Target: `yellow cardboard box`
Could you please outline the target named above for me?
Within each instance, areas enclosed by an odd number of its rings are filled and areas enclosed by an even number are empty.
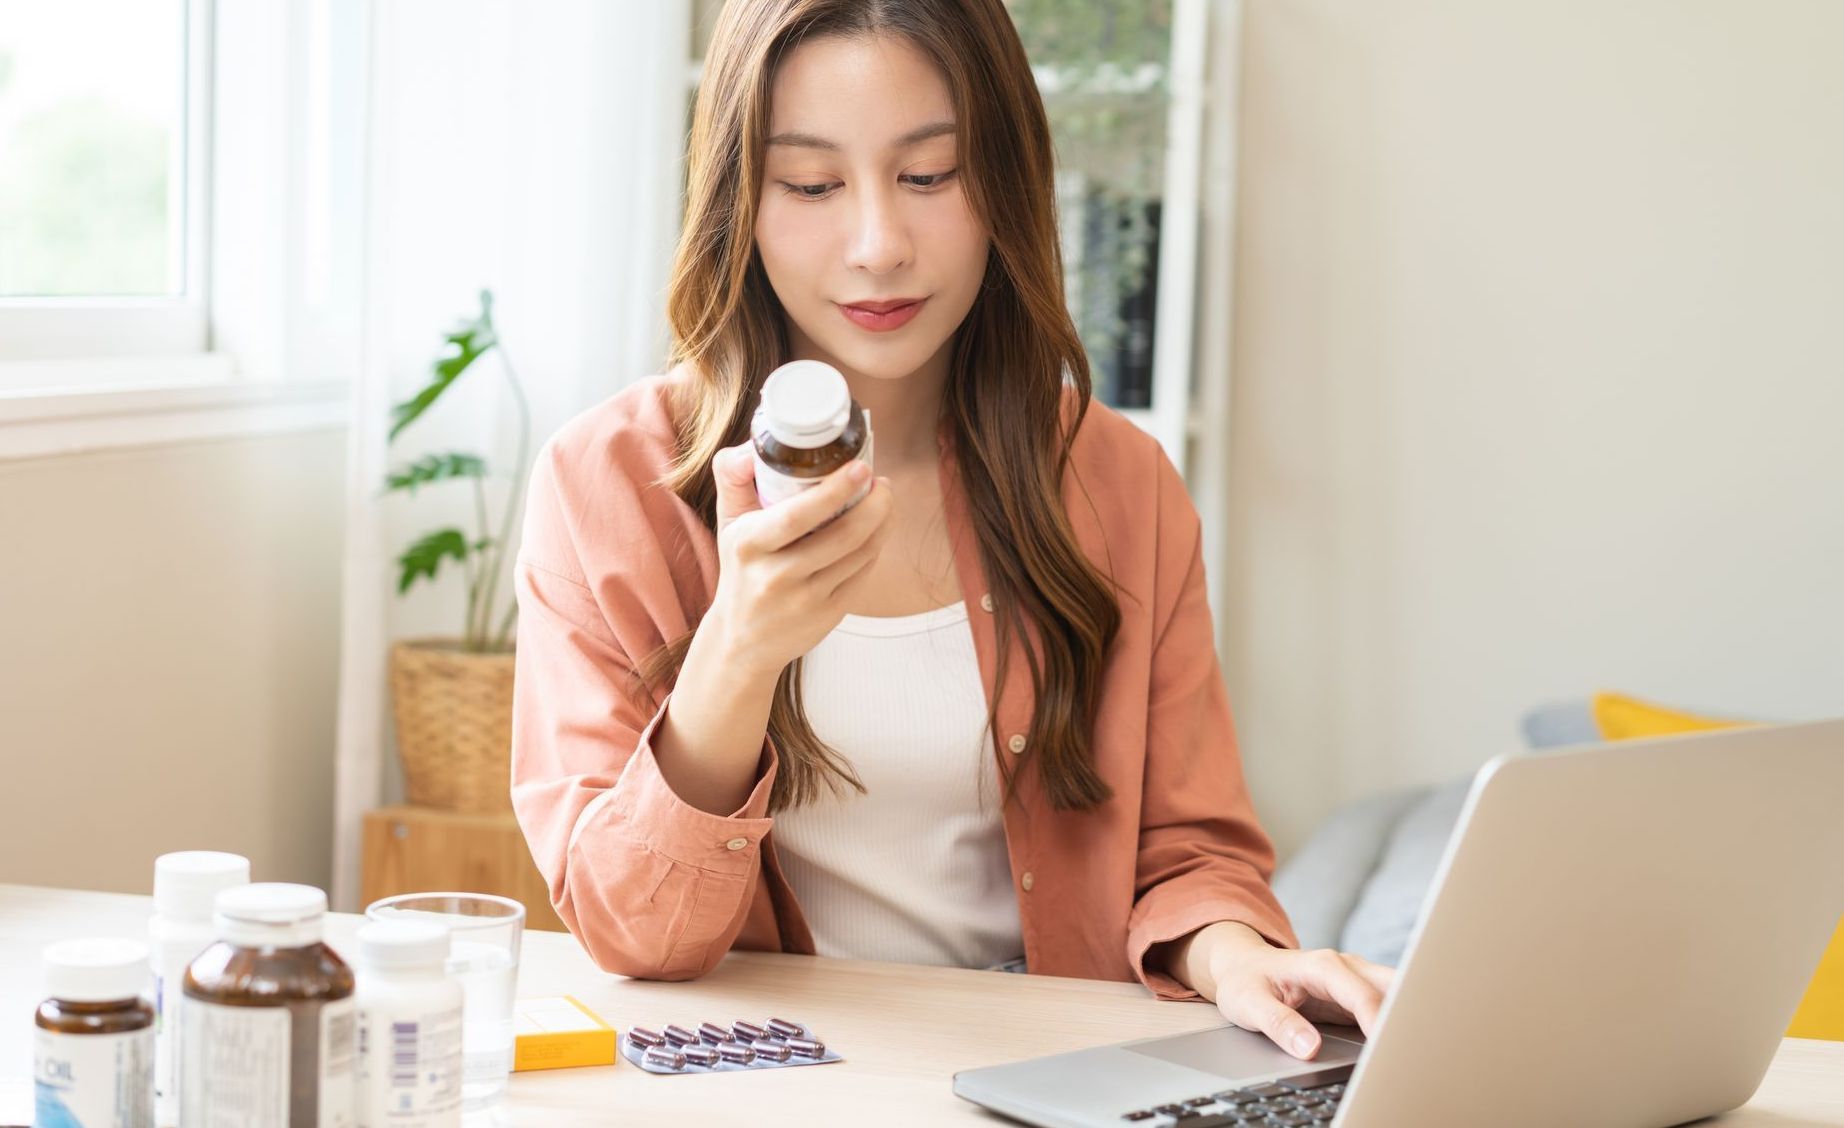
[[[617,1059],[617,1033],[611,1026],[573,997],[556,996],[516,1000],[515,1009],[515,1071],[524,1071],[613,1064]]]

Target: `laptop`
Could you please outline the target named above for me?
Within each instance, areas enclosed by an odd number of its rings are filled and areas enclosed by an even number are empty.
[[[1618,1128],[1680,1124],[1745,1104],[1760,1083],[1844,909],[1844,721],[1731,730],[1496,758],[1479,771],[1370,1040],[1350,1027],[1322,1026],[1323,1047],[1313,1062],[1291,1058],[1258,1032],[1226,1026],[962,1072],[953,1079],[957,1095],[1024,1123],[1065,1128],[1334,1124],[1342,1128],[1557,1125]]]

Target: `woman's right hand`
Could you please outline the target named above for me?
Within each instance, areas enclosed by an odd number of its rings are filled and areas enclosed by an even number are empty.
[[[817,485],[764,510],[755,489],[752,442],[720,450],[711,462],[717,489],[718,584],[706,621],[719,631],[724,652],[763,676],[778,675],[784,666],[811,650],[841,621],[851,601],[867,581],[891,528],[892,496],[887,479],[877,479],[858,502],[832,520],[870,480],[870,468],[856,459],[828,475]]]

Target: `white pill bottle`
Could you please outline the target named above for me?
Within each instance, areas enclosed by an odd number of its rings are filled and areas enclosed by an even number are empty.
[[[357,989],[359,1044],[357,1128],[454,1128],[461,1124],[463,1060],[463,990],[443,969],[450,950],[449,930],[435,923],[393,921],[368,923],[358,931]]]
[[[213,851],[184,851],[164,854],[155,861],[154,891],[155,913],[149,925],[150,961],[154,979],[154,1003],[156,1011],[154,1062],[156,1123],[163,1128],[173,1128],[180,1123],[178,1054],[181,1045],[182,983],[186,966],[217,938],[212,923],[214,900],[220,891],[250,883],[250,862],[240,855]]]

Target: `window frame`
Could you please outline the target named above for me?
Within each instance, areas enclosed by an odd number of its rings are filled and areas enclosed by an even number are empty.
[[[183,87],[181,114],[184,135],[173,143],[181,147],[183,199],[177,209],[178,249],[185,262],[180,296],[113,296],[0,297],[0,362],[61,360],[70,358],[137,356],[150,357],[198,355],[208,351],[210,226],[211,118],[213,71],[213,0],[184,0],[182,5]],[[0,380],[0,388],[18,380]]]
[[[369,0],[279,0],[261,5],[188,0],[188,122],[197,143],[188,145],[188,191],[204,221],[188,225],[188,269],[203,279],[185,299],[157,299],[21,299],[0,317],[0,462],[88,451],[346,426],[352,379],[362,366],[370,157],[368,122],[372,12]]]

